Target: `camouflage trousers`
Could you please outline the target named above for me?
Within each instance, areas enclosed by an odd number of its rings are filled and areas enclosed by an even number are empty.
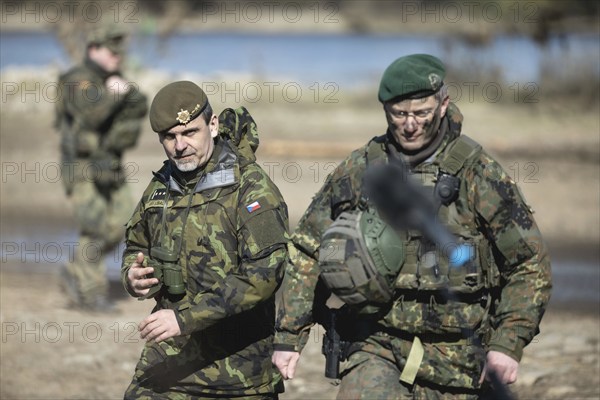
[[[147,393],[140,395],[135,388],[130,387],[125,394],[124,400],[199,400],[212,400],[221,399],[244,400],[278,400],[278,394],[275,394],[246,395],[241,397],[221,396],[213,395],[215,396],[199,396],[196,394],[192,395],[181,392],[173,392],[175,391],[160,393]]]
[[[265,366],[265,362],[271,363],[271,359],[261,360],[255,365],[264,367],[258,370],[258,375],[245,375],[243,370],[237,368],[242,360],[246,361],[253,356],[248,351],[235,355],[225,356],[217,346],[211,346],[211,340],[200,344],[180,336],[157,343],[153,342],[146,343],[130,384],[126,390],[124,399],[143,399],[147,400],[160,399],[178,400],[182,399],[216,399],[257,400],[278,399],[278,394],[285,390],[279,374]],[[212,334],[205,331],[199,335]],[[262,345],[271,347],[267,342]]]
[[[432,350],[426,348],[424,357],[416,379],[412,385],[399,380],[407,357],[400,354],[410,352],[410,342],[399,344],[399,339],[384,334],[378,333],[367,338],[359,350],[351,354],[343,369],[341,382],[337,398],[338,400],[361,399],[367,400],[384,399],[434,399],[471,400],[483,397],[482,391],[467,384],[463,387],[451,386],[431,382],[438,373],[440,381],[451,380],[455,385],[465,378],[458,371],[455,376],[448,376],[448,369],[444,368],[431,372],[422,371],[431,368],[432,360],[427,357],[432,354]],[[450,357],[444,361],[451,366],[453,361]],[[419,377],[428,373],[428,381]],[[432,365],[436,365],[439,361],[435,360]]]
[[[194,394],[190,394],[183,391],[183,389],[177,390],[173,389],[173,388],[159,392],[147,387],[140,385],[136,370],[136,374],[126,391],[124,395],[124,400],[155,400],[159,399],[166,400],[208,400],[223,399],[246,400],[278,400],[278,393],[268,393],[236,396],[228,395],[208,394],[200,395],[195,389]]]
[[[119,244],[124,237],[125,225],[133,210],[133,203],[129,188],[125,185],[109,190],[99,189],[92,180],[74,182],[71,198],[79,232],[79,237],[73,256],[63,270],[63,283],[67,290],[67,294],[71,302],[78,306],[91,306],[100,297],[107,297],[108,283],[105,260],[107,256],[111,255],[120,259],[120,254],[115,253]]]

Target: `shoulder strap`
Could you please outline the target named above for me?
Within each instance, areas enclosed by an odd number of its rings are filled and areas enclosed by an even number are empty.
[[[385,139],[385,134],[380,136],[376,136],[371,139],[368,143],[365,149],[365,154],[366,162],[367,166],[371,165],[377,161],[375,160],[380,160],[384,158],[385,152],[382,145]]]
[[[442,159],[439,164],[442,171],[450,174],[456,176],[466,163],[466,161],[476,156],[481,152],[482,148],[476,141],[465,135],[461,135],[451,146]]]

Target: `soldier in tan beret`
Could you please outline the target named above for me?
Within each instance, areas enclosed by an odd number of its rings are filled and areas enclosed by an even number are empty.
[[[274,294],[281,281],[286,251],[288,218],[287,207],[278,189],[257,163],[254,153],[259,144],[255,122],[245,108],[227,109],[217,116],[201,88],[188,80],[169,84],[158,92],[150,107],[150,122],[168,158],[149,184],[127,226],[126,243],[122,266],[123,285],[132,296],[154,302],[153,312],[139,324],[141,336],[147,341],[132,381],[125,394],[126,399],[185,398],[274,399],[283,388],[281,378],[271,361],[275,306]]]
[[[72,306],[86,310],[105,312],[116,310],[108,296],[108,280],[106,274],[105,257],[116,249],[124,234],[124,225],[134,206],[121,160],[125,151],[136,145],[141,129],[142,120],[147,112],[147,98],[137,88],[135,83],[126,81],[120,71],[124,50],[125,32],[118,27],[110,25],[96,28],[90,32],[87,41],[86,56],[83,63],[74,67],[59,78],[62,96],[56,107],[56,126],[61,134],[62,176],[66,193],[73,204],[79,232],[78,246],[75,251],[75,257],[62,269],[62,283]]]

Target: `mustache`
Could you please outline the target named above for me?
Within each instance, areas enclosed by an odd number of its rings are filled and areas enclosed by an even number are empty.
[[[180,153],[176,152],[174,155],[174,158],[177,159],[184,158],[190,156],[194,154],[193,152],[184,153]]]

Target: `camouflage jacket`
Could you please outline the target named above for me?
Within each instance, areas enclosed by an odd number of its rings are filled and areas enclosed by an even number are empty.
[[[487,307],[477,304],[465,304],[465,311],[459,309],[456,304],[436,304],[432,297],[421,303],[412,295],[413,302],[405,303],[402,298],[396,298],[389,311],[380,317],[378,324],[396,331],[418,335],[453,333],[448,327],[452,326],[457,312],[470,322],[470,312],[482,319],[489,310],[489,327],[484,343],[487,349],[500,351],[520,361],[524,347],[534,337],[550,296],[551,284],[550,263],[545,246],[532,214],[515,183],[489,154],[482,151],[458,173],[461,183],[459,197],[454,203],[456,214],[450,215],[437,214],[453,233],[458,229],[471,229],[487,239],[494,262],[497,288],[493,288],[495,302]],[[366,168],[368,144],[350,154],[328,178],[299,222],[289,246],[290,257],[281,289],[281,303],[278,308],[275,349],[300,351],[306,342],[311,327],[314,322],[313,308],[319,273],[318,260],[321,235],[341,212],[356,208],[361,197],[361,182]],[[413,172],[418,175],[432,166],[459,137],[462,125],[462,116],[456,106],[451,104],[445,118],[448,129],[438,150],[427,160],[413,167]],[[375,145],[381,146],[381,161],[385,163],[390,155],[388,150],[389,134],[374,139]]]
[[[126,93],[116,94],[106,88],[105,82],[112,75],[105,71],[91,60],[87,59],[82,63],[59,77],[59,84],[61,96],[56,105],[56,128],[61,132],[61,154],[64,163],[75,163],[75,176],[69,176],[70,184],[74,180],[82,179],[81,174],[85,163],[96,162],[97,169],[119,170],[122,152],[135,145],[140,134],[143,118],[147,112],[147,98],[132,83]]]
[[[171,162],[167,161],[151,181],[127,226],[126,247],[123,258],[122,277],[126,288],[126,274],[137,253],[141,250],[147,257],[152,247],[161,246],[178,251],[185,284],[185,294],[182,298],[170,296],[164,288],[157,294],[155,311],[161,309],[174,309],[183,335],[158,343],[147,344],[136,370],[138,381],[146,388],[166,388],[194,395],[209,394],[227,396],[237,396],[278,391],[279,376],[272,367],[271,360],[275,306],[274,294],[282,279],[286,250],[288,218],[286,205],[278,189],[263,170],[255,162],[248,140],[239,141],[234,137],[232,141],[218,138],[212,157],[197,178],[185,185],[177,183]],[[220,133],[238,129],[230,124],[237,116],[231,109],[221,119]],[[162,213],[166,212],[165,233],[161,235]]]

